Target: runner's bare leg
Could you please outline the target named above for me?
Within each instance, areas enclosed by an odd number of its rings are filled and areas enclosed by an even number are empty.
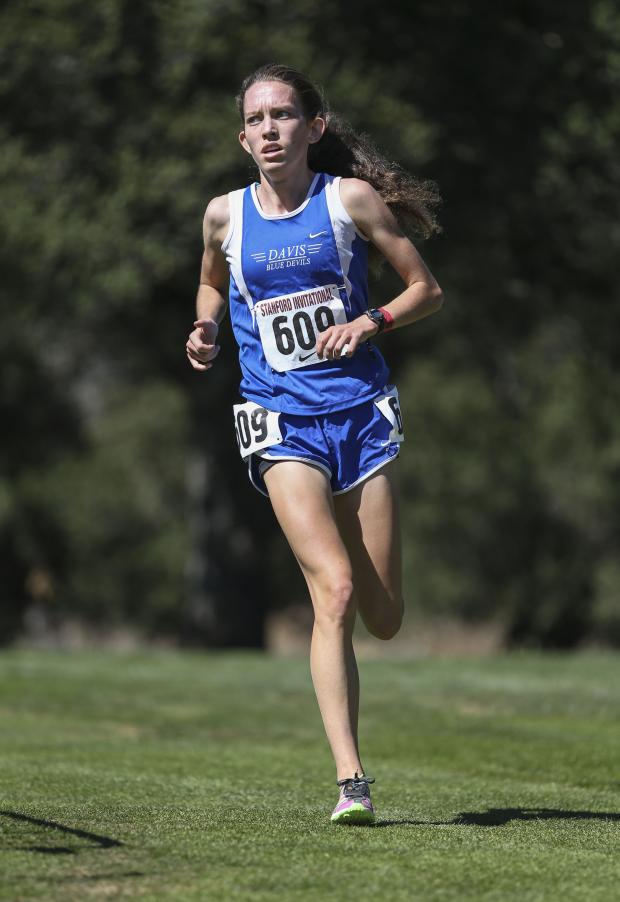
[[[402,622],[404,607],[402,594],[400,525],[396,488],[397,462],[393,460],[350,491],[334,497],[336,516],[340,534],[347,549],[352,566],[357,607],[369,632],[378,638],[390,640],[398,631]]]
[[[280,461],[267,470],[264,477],[275,514],[300,565],[309,589],[315,615],[311,648],[311,673],[322,718],[335,761],[338,779],[352,776],[355,772],[363,773],[358,747],[359,678],[352,642],[352,636],[356,613],[353,592],[353,576],[349,555],[338,530],[330,486],[326,475],[320,469],[299,461]]]

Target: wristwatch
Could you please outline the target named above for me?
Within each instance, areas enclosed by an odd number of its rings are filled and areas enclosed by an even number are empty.
[[[381,333],[384,329],[386,325],[386,318],[384,315],[383,311],[378,308],[371,308],[365,312],[372,322],[376,324],[378,328],[377,334]]]

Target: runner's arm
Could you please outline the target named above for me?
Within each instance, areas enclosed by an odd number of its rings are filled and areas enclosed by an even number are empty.
[[[222,196],[212,200],[206,210],[203,225],[204,247],[201,267],[200,282],[196,299],[196,308],[197,318],[186,344],[186,353],[193,368],[200,371],[205,371],[210,368],[220,348],[215,342],[220,324],[226,312],[227,298],[228,269],[221,245],[228,230],[229,223],[228,196]]]
[[[401,277],[406,286],[405,290],[390,302],[382,307],[391,316],[391,328],[407,325],[436,311],[441,307],[443,300],[442,291],[412,243],[401,231],[393,215],[380,196],[368,183],[358,179],[341,179],[341,200],[359,231],[373,243]],[[334,359],[344,355],[351,357],[360,344],[378,333],[378,327],[367,315],[363,315],[345,324],[331,327],[320,334],[317,340],[317,356]]]
[[[342,179],[341,184],[341,198],[345,208],[361,233],[372,242],[401,277],[406,287],[404,291],[383,307],[393,319],[392,328],[408,325],[440,309],[443,302],[443,294],[437,282],[413,244],[402,232],[394,216],[376,190],[366,182],[358,179]]]

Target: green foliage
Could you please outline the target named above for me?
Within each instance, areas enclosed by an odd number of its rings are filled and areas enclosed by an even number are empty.
[[[45,469],[31,469],[21,474],[14,488],[24,523],[23,546],[17,549],[49,577],[50,585],[42,600],[52,622],[73,613],[103,625],[137,621],[149,632],[157,633],[176,628],[184,594],[183,574],[187,540],[183,438],[187,417],[184,401],[171,386],[156,384],[116,395],[90,426],[86,445],[76,452],[67,454]]]
[[[509,539],[508,525],[520,526],[521,496],[525,478],[526,458],[521,434],[509,418],[505,417],[495,389],[474,367],[468,372],[452,371],[439,361],[427,360],[411,365],[400,380],[407,443],[403,446],[400,481],[403,504],[405,583],[413,600],[429,613],[445,614],[456,611],[466,617],[504,615],[512,603],[513,585],[502,582],[499,575],[507,570],[519,577],[519,556]],[[501,530],[504,541],[498,548],[497,537]]]
[[[432,321],[391,334],[381,343],[401,388],[408,435],[402,462],[407,584],[413,605],[469,618],[499,618],[513,640],[569,646],[589,637],[620,643],[618,600],[620,382],[615,365],[620,327],[617,283],[620,108],[620,16],[612,0],[594,0],[578,5],[517,3],[393,4],[380,11],[369,0],[320,8],[308,2],[156,2],[48,0],[24,4],[12,0],[0,11],[0,180],[1,351],[0,554],[3,576],[0,628],[4,640],[14,635],[33,602],[61,615],[127,620],[153,632],[172,630],[196,641],[260,643],[264,610],[290,600],[290,579],[274,575],[283,555],[266,504],[248,488],[228,425],[238,379],[232,335],[225,330],[218,365],[206,378],[190,373],[183,355],[201,255],[201,220],[207,200],[248,180],[248,160],[234,139],[239,126],[232,98],[243,75],[270,59],[297,65],[323,84],[333,106],[415,174],[438,180],[445,200],[442,237],[422,249],[446,294],[446,309]],[[401,289],[397,277],[385,270],[372,298],[384,302]],[[184,476],[199,457],[208,478],[187,481]]]

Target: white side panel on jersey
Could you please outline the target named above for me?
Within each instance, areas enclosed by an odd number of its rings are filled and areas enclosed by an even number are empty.
[[[243,228],[243,199],[245,188],[228,193],[230,223],[229,230],[222,246],[222,251],[224,252],[236,285],[246,302],[254,320],[254,302],[245,282],[241,262],[241,248]]]
[[[367,241],[365,237],[356,228],[355,224],[347,212],[340,198],[340,177],[325,176],[325,191],[328,208],[331,220],[348,297],[350,298],[352,287],[348,274],[353,255],[352,247],[354,239],[358,236]]]

